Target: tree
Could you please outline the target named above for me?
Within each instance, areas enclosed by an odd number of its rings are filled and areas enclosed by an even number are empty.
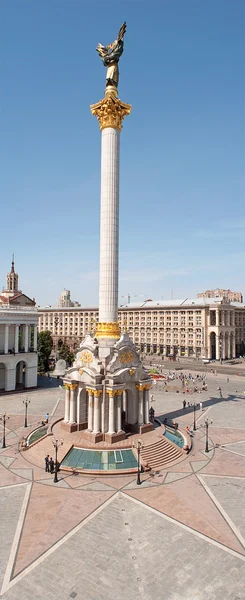
[[[42,332],[38,332],[37,346],[38,356],[38,367],[40,371],[48,371],[49,369],[49,358],[52,350],[53,344],[52,335],[50,331],[40,331]]]
[[[73,353],[71,352],[69,346],[65,343],[67,342],[62,342],[62,344],[59,344],[58,342],[59,347],[58,354],[59,359],[61,359],[65,360],[69,367],[73,362],[75,357]]]

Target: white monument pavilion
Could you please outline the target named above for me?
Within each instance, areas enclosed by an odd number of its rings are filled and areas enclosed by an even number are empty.
[[[94,442],[104,441],[111,443],[124,439],[127,432],[146,432],[153,428],[149,420],[149,392],[151,384],[148,374],[141,362],[136,348],[126,332],[120,333],[118,321],[118,265],[119,243],[119,166],[120,134],[124,117],[130,114],[131,105],[123,103],[118,97],[118,82],[119,76],[118,63],[123,50],[123,40],[127,25],[124,22],[114,43],[107,46],[98,45],[97,49],[107,69],[105,98],[90,107],[93,115],[97,116],[101,132],[101,202],[100,225],[100,278],[99,301],[99,320],[95,334],[88,334],[81,344],[72,367],[66,372],[64,383],[66,391],[64,420],[62,426],[70,431],[84,430],[84,436]]]

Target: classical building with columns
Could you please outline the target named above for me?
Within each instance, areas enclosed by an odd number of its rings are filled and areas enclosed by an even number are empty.
[[[119,307],[118,312],[119,327],[126,328],[131,339],[139,349],[142,354],[160,354],[166,357],[173,354],[184,357],[200,357],[220,360],[222,353],[222,358],[234,358],[244,353],[245,341],[245,304],[238,302],[230,302],[223,298],[219,297],[214,299],[202,298],[187,298],[179,300],[149,300],[139,303],[129,303]],[[59,309],[55,307],[41,308],[37,309],[39,314],[39,331],[51,330],[55,349],[59,340],[66,340],[72,351],[77,348],[87,333],[95,328],[99,318],[98,307],[88,307]]]
[[[12,260],[11,272],[7,274],[7,284],[0,297],[0,391],[10,391],[18,389],[23,389],[37,386],[37,337],[38,313],[34,300],[32,300],[18,289],[18,275],[15,271],[14,266],[14,260]]]

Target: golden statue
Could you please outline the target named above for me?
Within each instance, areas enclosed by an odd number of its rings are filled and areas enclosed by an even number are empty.
[[[111,86],[115,87],[117,90],[119,78],[119,70],[118,66],[119,60],[123,52],[124,43],[123,40],[126,30],[126,22],[124,22],[119,31],[117,38],[113,43],[106,46],[103,46],[99,43],[96,48],[104,64],[107,68],[106,81],[106,87]]]

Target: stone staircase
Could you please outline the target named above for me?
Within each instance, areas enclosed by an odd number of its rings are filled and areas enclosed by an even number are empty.
[[[145,446],[141,451],[141,457],[143,465],[147,464],[149,468],[153,469],[157,469],[162,468],[177,460],[178,459],[183,458],[183,452],[173,444],[172,444],[166,439],[162,438],[155,443]]]
[[[54,447],[52,443],[52,436],[47,436],[42,438],[32,445],[26,449],[23,453],[23,457],[27,459],[31,463],[39,467],[43,467],[44,461],[44,457],[48,454],[54,458],[55,452]],[[59,447],[58,454],[58,459],[60,463],[63,458],[68,452],[72,445],[70,441],[65,440],[62,446]]]

